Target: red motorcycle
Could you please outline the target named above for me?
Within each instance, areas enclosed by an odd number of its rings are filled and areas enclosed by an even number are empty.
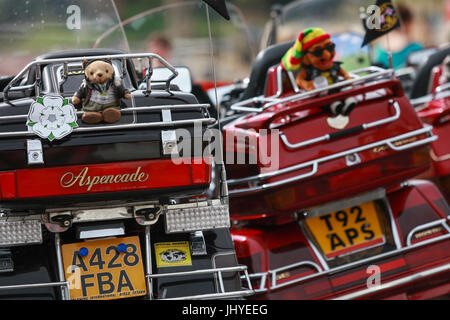
[[[231,230],[239,261],[248,266],[258,299],[428,299],[448,295],[450,291],[450,210],[444,197],[435,185],[429,181],[412,179],[430,168],[429,146],[438,139],[430,125],[421,121],[392,70],[368,67],[351,71],[352,78],[321,89],[305,92],[299,89],[292,73],[284,71],[279,65],[281,58],[293,42],[272,45],[260,52],[253,65],[248,86],[230,108],[235,114],[223,120],[224,141],[234,142],[225,144],[225,152],[244,162],[227,164],[231,217],[233,225]],[[357,105],[347,118],[333,118],[325,107],[336,101],[344,101],[350,97],[356,99]],[[314,2],[303,1],[297,6],[298,12],[314,12],[303,7]],[[334,15],[345,8],[329,1]]]
[[[446,140],[450,133],[450,83],[448,79],[448,60],[444,58],[450,55],[450,46],[436,51],[430,56],[418,71],[413,88],[417,89],[413,93],[411,102],[416,108],[418,114],[422,121],[433,126],[433,133],[442,138],[435,141],[431,144],[430,156],[431,158],[431,168],[419,177],[431,180],[439,187],[449,203],[450,199],[450,147]],[[443,68],[447,68],[446,73]],[[446,60],[446,64],[442,61]]]
[[[198,130],[202,136],[216,121],[208,112],[209,105],[200,103],[190,91],[190,75],[187,68],[175,68],[159,55],[152,53],[130,53],[110,48],[127,47],[129,43],[122,32],[113,33],[123,25],[117,19],[114,2],[83,1],[78,5],[51,5],[46,1],[3,1],[2,6],[13,11],[0,16],[1,29],[13,28],[15,32],[2,32],[1,39],[9,45],[1,47],[1,56],[15,59],[37,55],[22,68],[17,63],[11,64],[20,70],[13,76],[0,79],[0,96],[0,299],[60,299],[64,300],[157,299],[205,299],[236,298],[251,295],[254,291],[242,287],[240,275],[249,282],[245,266],[238,265],[234,246],[229,229],[230,222],[225,180],[218,179],[210,195],[214,161],[209,153],[200,156],[181,154],[177,146],[179,130],[189,133]],[[114,85],[121,86],[132,94],[130,99],[120,99],[121,119],[114,123],[85,124],[79,117],[83,112],[77,111],[71,98],[85,80],[85,61],[100,60],[111,65]],[[181,4],[182,15],[209,12],[206,4],[195,1]],[[147,62],[145,81],[141,89],[136,72],[136,64]],[[104,49],[85,49],[100,40],[99,32],[110,37],[100,44]],[[197,137],[190,133],[184,140],[189,146],[197,144]],[[36,45],[49,42],[58,51],[44,54],[48,47]],[[114,95],[106,83],[100,94],[105,97]],[[83,12],[83,29],[77,28],[77,13]],[[17,14],[15,8],[33,8],[28,15]],[[157,62],[164,66],[165,75],[151,67]],[[165,12],[153,20],[162,23],[170,15]],[[150,9],[160,13],[164,7]],[[12,66],[1,63],[2,70]],[[39,21],[37,28],[30,21]]]

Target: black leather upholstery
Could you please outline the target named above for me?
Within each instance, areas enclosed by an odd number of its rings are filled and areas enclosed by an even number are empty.
[[[263,94],[266,76],[269,68],[279,63],[280,63],[282,57],[287,51],[294,43],[294,41],[278,44],[269,47],[260,52],[257,56],[253,65],[252,70],[250,75],[249,84],[241,96],[240,100],[244,100],[250,98]]]
[[[433,54],[429,57],[427,61],[419,70],[416,76],[412,89],[410,98],[413,99],[427,95],[430,87],[431,75],[432,69],[436,66],[442,63],[446,56],[450,54],[450,46],[447,47]]]

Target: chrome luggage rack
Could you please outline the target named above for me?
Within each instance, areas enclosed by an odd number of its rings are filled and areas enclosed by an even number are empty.
[[[161,110],[163,121],[155,122],[149,122],[126,124],[79,127],[73,129],[73,133],[91,132],[130,129],[148,128],[169,127],[191,125],[203,125],[201,124],[210,125],[215,124],[217,120],[210,117],[208,112],[209,104],[187,104],[183,105],[161,105],[151,106],[133,107],[121,109],[121,113],[135,112],[156,111]],[[172,120],[171,114],[171,110],[190,109],[194,109],[196,108],[201,109],[207,117],[202,119],[178,120]],[[14,132],[0,132],[0,138],[36,136],[32,131],[16,131]],[[12,116],[0,116],[0,121],[9,120],[27,120],[27,115],[14,115]],[[81,112],[77,112],[77,116],[83,113]]]
[[[230,108],[233,110],[243,112],[254,112],[259,113],[275,105],[282,103],[299,101],[315,97],[329,90],[345,88],[347,86],[365,83],[376,79],[394,75],[394,71],[391,69],[384,69],[379,67],[373,66],[356,70],[350,73],[352,79],[342,81],[326,87],[305,92],[300,90],[296,84],[294,76],[292,72],[287,72],[290,83],[294,90],[295,94],[286,97],[280,98],[283,92],[282,83],[282,66],[277,66],[277,92],[274,96],[266,97],[263,95],[247,99],[234,104]],[[358,75],[364,73],[370,73],[360,77]],[[263,105],[260,107],[255,107],[255,105]]]
[[[42,77],[41,70],[42,66],[50,64],[63,64],[63,73],[62,75],[63,79],[68,78],[68,63],[81,62],[84,60],[103,59],[118,60],[120,59],[122,63],[122,71],[121,78],[126,74],[126,59],[142,59],[147,58],[149,66],[146,73],[146,81],[147,87],[145,92],[150,93],[151,91],[151,77],[153,73],[152,60],[156,59],[163,65],[169,69],[172,73],[166,81],[156,81],[159,82],[165,82],[167,91],[169,91],[171,81],[178,75],[178,71],[168,62],[159,55],[152,53],[136,53],[134,54],[121,54],[99,55],[63,58],[47,59],[36,60],[31,62],[10,81],[3,91],[5,101],[8,101],[8,91],[24,91],[34,89],[37,97],[39,96]],[[33,84],[22,86],[13,86],[24,77],[29,70],[36,66],[36,78]]]
[[[138,59],[147,58],[149,63],[146,79],[147,88],[144,90],[147,94],[151,93],[152,60],[157,59],[172,72],[168,79],[157,82],[165,82],[167,91],[169,91],[171,82],[178,74],[177,70],[159,55],[151,53],[137,53],[135,54],[120,54],[88,56],[65,58],[36,60],[30,63],[10,81],[3,91],[5,101],[8,101],[8,91],[23,91],[35,88],[36,96],[39,96],[41,80],[41,66],[52,64],[63,64],[63,78],[68,77],[68,64],[74,62],[80,62],[86,59],[101,59],[122,60],[122,78],[126,71],[126,59]],[[113,130],[146,128],[172,126],[177,126],[201,124],[211,125],[216,123],[216,119],[210,117],[208,112],[209,104],[186,104],[182,105],[157,105],[151,106],[133,107],[121,109],[122,113],[151,111],[156,110],[161,110],[163,121],[147,123],[123,124],[83,127],[74,128],[73,133],[82,132],[109,131]],[[197,108],[203,110],[206,118],[200,119],[180,120],[172,121],[170,111],[176,109],[188,109]],[[14,86],[32,67],[36,67],[36,81],[32,84],[24,86]],[[0,132],[0,138],[18,137],[25,136],[34,136],[35,134],[30,131],[19,131],[15,132]],[[3,121],[27,119],[27,115],[22,115],[0,116],[0,121]],[[77,112],[78,116],[83,112]]]
[[[204,205],[204,202],[196,202],[184,204],[169,204],[162,207],[153,202],[133,202],[123,206],[111,205],[99,210],[97,206],[54,209],[48,209],[44,215],[35,215],[23,217],[10,217],[14,220],[27,221],[34,221],[38,220],[45,225],[49,231],[55,235],[55,246],[56,252],[58,277],[59,281],[44,283],[35,283],[0,286],[0,291],[40,288],[60,287],[62,300],[70,300],[70,282],[66,280],[64,270],[62,257],[60,233],[65,231],[71,226],[60,226],[55,223],[51,223],[51,218],[53,214],[66,215],[71,215],[74,223],[111,220],[128,219],[136,219],[139,224],[145,226],[145,246],[143,254],[143,258],[145,263],[144,269],[148,292],[146,299],[151,300],[155,299],[152,289],[152,281],[159,278],[170,278],[175,277],[180,278],[188,276],[204,274],[214,276],[216,284],[216,292],[208,294],[196,295],[172,298],[170,299],[216,299],[233,298],[249,296],[255,293],[252,287],[250,279],[247,270],[247,266],[242,265],[238,265],[231,267],[216,267],[183,272],[177,272],[161,274],[154,274],[152,271],[152,262],[151,258],[152,254],[151,239],[151,225],[157,222],[160,215],[156,215],[154,219],[148,222],[144,222],[136,215],[136,211],[140,208],[144,207],[148,208],[161,207],[160,212],[164,213],[168,210],[176,209],[180,206],[187,207],[192,207]],[[232,291],[226,291],[224,285],[223,273],[236,273],[240,275],[240,280],[244,279],[242,290]],[[222,201],[218,199],[206,201],[210,205],[218,205]]]

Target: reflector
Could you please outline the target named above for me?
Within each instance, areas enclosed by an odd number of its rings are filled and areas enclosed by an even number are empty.
[[[5,247],[23,245],[29,244],[42,243],[42,234],[41,225],[40,221],[36,220],[28,220],[26,221],[0,221],[0,247]]]
[[[230,228],[230,222],[229,209],[228,205],[217,205],[215,206],[209,206],[188,208],[169,210],[166,213],[166,232],[171,233],[206,230],[220,228]]]

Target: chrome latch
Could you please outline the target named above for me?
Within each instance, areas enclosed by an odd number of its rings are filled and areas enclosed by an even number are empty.
[[[138,224],[143,225],[152,225],[156,223],[159,219],[159,217],[163,212],[163,208],[160,206],[138,206],[134,207],[134,216]]]
[[[168,131],[162,131],[161,134],[162,141],[163,153],[164,155],[177,154],[178,152],[177,142],[176,131],[172,130]]]
[[[346,161],[346,165],[349,166],[357,165],[357,164],[361,163],[361,160],[358,154],[356,153],[351,153],[353,154],[349,154],[345,157]]]
[[[41,140],[37,139],[33,140],[27,140],[27,147],[28,163],[29,165],[36,164],[44,164],[43,156],[43,152]]]
[[[204,236],[202,231],[196,231],[190,233],[190,238],[191,254],[194,256],[206,255],[207,254],[205,241]]]

